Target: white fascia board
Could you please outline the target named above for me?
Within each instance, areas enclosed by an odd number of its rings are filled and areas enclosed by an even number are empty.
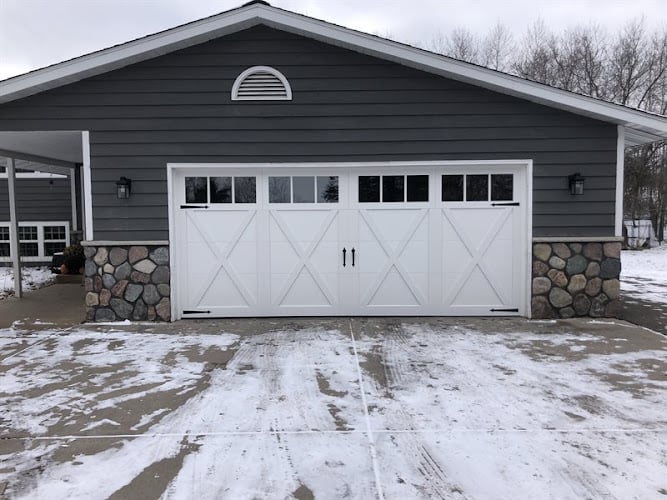
[[[667,118],[566,91],[453,59],[434,53],[283,10],[260,4],[253,4],[152,35],[0,82],[0,103],[10,101],[167,53],[260,24],[266,25],[425,71],[556,108],[624,126],[628,129],[640,131],[654,137],[667,137]]]

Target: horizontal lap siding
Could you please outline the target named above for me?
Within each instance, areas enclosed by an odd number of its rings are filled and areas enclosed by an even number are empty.
[[[0,107],[0,130],[90,129],[95,235],[97,239],[167,239],[166,163],[178,163],[423,160],[534,159],[534,235],[614,235],[616,127],[570,114],[268,28],[259,27],[24,99]],[[255,65],[272,65],[287,75],[295,98],[290,102],[230,102],[230,92],[234,79],[245,68]],[[567,190],[567,176],[578,171],[587,178],[585,196],[573,198]],[[115,181],[122,175],[132,178],[133,196],[126,202],[115,198]]]
[[[69,179],[28,179],[19,177],[16,182],[17,216],[20,221],[71,221],[72,217],[71,206],[71,189]],[[6,178],[0,180],[0,221],[9,221],[9,211],[8,182]]]

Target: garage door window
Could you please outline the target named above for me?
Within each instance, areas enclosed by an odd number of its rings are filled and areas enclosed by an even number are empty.
[[[442,202],[460,202],[464,201],[468,202],[481,201],[501,201],[512,200],[514,195],[513,190],[513,174],[462,174],[458,175],[442,175]]]
[[[293,203],[297,204],[306,203],[337,203],[339,200],[339,187],[338,176],[269,176],[269,203]]]
[[[207,177],[185,177],[186,203],[208,203],[207,182]]]
[[[381,203],[410,202],[428,202],[428,175],[389,175],[387,176],[359,176],[358,182],[359,190],[359,202],[364,203],[383,202]]]
[[[256,203],[256,177],[238,177],[227,176],[223,177],[185,177],[185,195],[186,203],[205,203],[220,204],[235,203],[239,204],[252,203]]]

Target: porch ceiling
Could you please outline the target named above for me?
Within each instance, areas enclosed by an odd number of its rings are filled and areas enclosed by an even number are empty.
[[[12,131],[10,132],[0,132],[0,156],[12,156],[17,158],[49,164],[54,164],[52,160],[74,164],[83,162],[82,147],[82,136],[80,131]]]

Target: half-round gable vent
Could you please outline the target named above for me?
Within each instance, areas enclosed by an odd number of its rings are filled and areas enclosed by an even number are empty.
[[[292,92],[289,83],[283,74],[273,68],[265,66],[256,66],[247,69],[237,77],[232,88],[232,100],[292,100]]]

